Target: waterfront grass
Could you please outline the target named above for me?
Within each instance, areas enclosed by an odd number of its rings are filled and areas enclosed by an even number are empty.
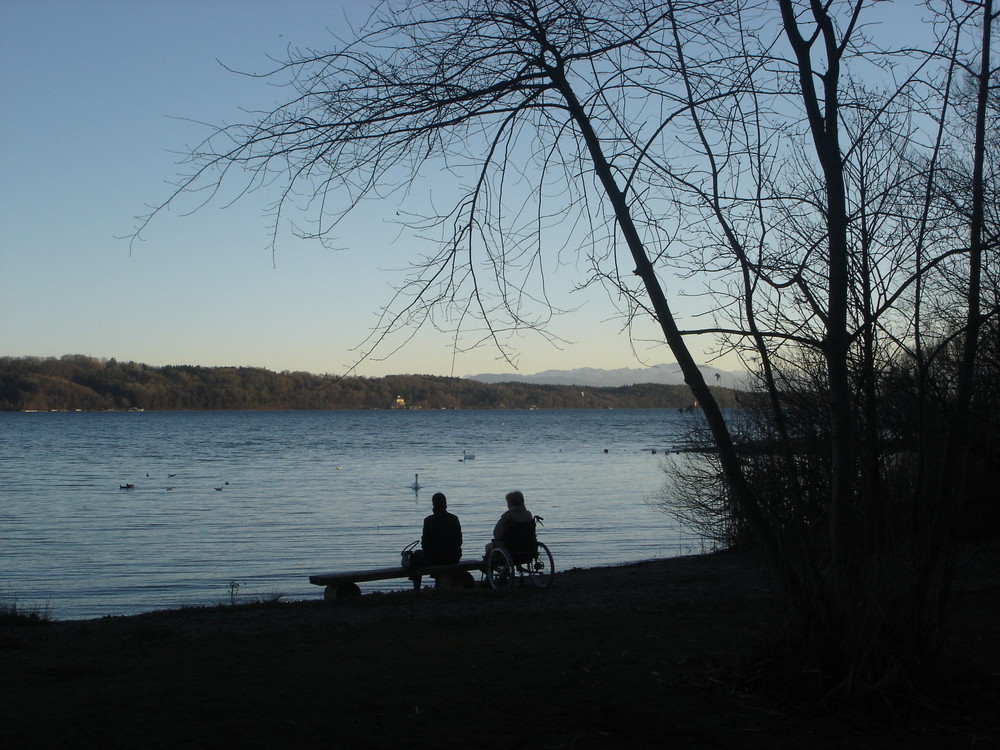
[[[51,621],[51,609],[47,605],[39,606],[32,606],[22,604],[16,594],[5,592],[0,592],[0,626],[38,625],[47,623]]]

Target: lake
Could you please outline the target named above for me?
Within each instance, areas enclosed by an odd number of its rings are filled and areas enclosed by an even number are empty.
[[[418,538],[433,492],[442,491],[464,527],[464,557],[479,556],[512,488],[523,490],[529,510],[545,518],[539,536],[552,550],[557,571],[702,552],[706,544],[648,501],[661,494],[666,478],[662,460],[696,418],[669,410],[385,411],[221,412],[0,413],[0,590],[23,606],[49,607],[55,619],[78,619],[225,602],[281,595],[289,599],[318,598],[323,590],[308,583],[309,574],[398,564],[400,549]],[[363,585],[363,591],[402,589],[411,585],[406,580]],[[410,489],[418,474],[421,490]]]

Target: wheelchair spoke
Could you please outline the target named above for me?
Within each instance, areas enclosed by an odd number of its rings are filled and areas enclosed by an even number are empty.
[[[529,577],[534,585],[540,588],[547,588],[551,585],[554,575],[554,564],[552,556],[547,546],[540,542],[538,542],[538,555],[528,566]]]
[[[497,590],[510,590],[513,584],[514,572],[513,562],[506,551],[498,546],[491,551],[487,560],[486,573],[491,587]]]

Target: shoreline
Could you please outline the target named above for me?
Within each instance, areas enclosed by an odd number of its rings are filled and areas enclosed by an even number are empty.
[[[84,747],[328,746],[359,748],[646,748],[670,743],[679,748],[740,747],[744,750],[858,747],[890,750],[987,746],[1000,735],[1000,664],[996,635],[1000,602],[995,551],[977,570],[980,577],[957,598],[956,631],[949,642],[949,660],[960,700],[931,701],[935,707],[889,715],[862,707],[824,704],[749,681],[747,667],[764,659],[787,624],[788,609],[771,573],[758,556],[740,552],[718,552],[558,573],[550,590],[517,587],[506,595],[488,589],[371,593],[355,599],[191,608],[0,629],[0,652],[8,678],[8,698],[0,704],[0,719],[11,746]]]
[[[181,605],[125,614],[108,614],[79,618],[61,618],[54,616],[39,627],[78,626],[108,622],[124,624],[154,620],[204,619],[214,617],[236,619],[242,613],[265,611],[273,613],[299,609],[306,613],[315,608],[328,609],[326,616],[334,619],[377,618],[382,609],[398,606],[423,606],[413,612],[414,616],[441,614],[441,606],[458,617],[465,608],[472,610],[486,605],[485,598],[496,599],[489,606],[504,609],[507,596],[515,606],[534,610],[567,610],[607,606],[613,601],[633,600],[638,595],[653,597],[693,595],[700,586],[713,587],[713,595],[745,595],[748,590],[771,594],[777,593],[778,585],[759,555],[725,550],[575,568],[555,572],[552,586],[546,590],[538,590],[526,583],[507,594],[494,591],[477,577],[475,589],[439,590],[427,579],[419,592],[400,584],[399,589],[363,591],[361,597],[324,601],[324,586],[315,586],[315,597],[286,599],[281,596],[251,598],[231,603]],[[661,578],[668,581],[655,595],[656,581]],[[723,575],[730,577],[724,592],[719,590]],[[733,576],[752,588],[741,589]],[[530,596],[547,598],[526,599]]]

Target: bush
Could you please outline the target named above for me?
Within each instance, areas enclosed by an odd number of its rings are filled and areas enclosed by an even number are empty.
[[[37,625],[51,622],[51,611],[48,605],[37,607],[24,607],[18,603],[16,596],[6,593],[0,593],[0,625]]]

